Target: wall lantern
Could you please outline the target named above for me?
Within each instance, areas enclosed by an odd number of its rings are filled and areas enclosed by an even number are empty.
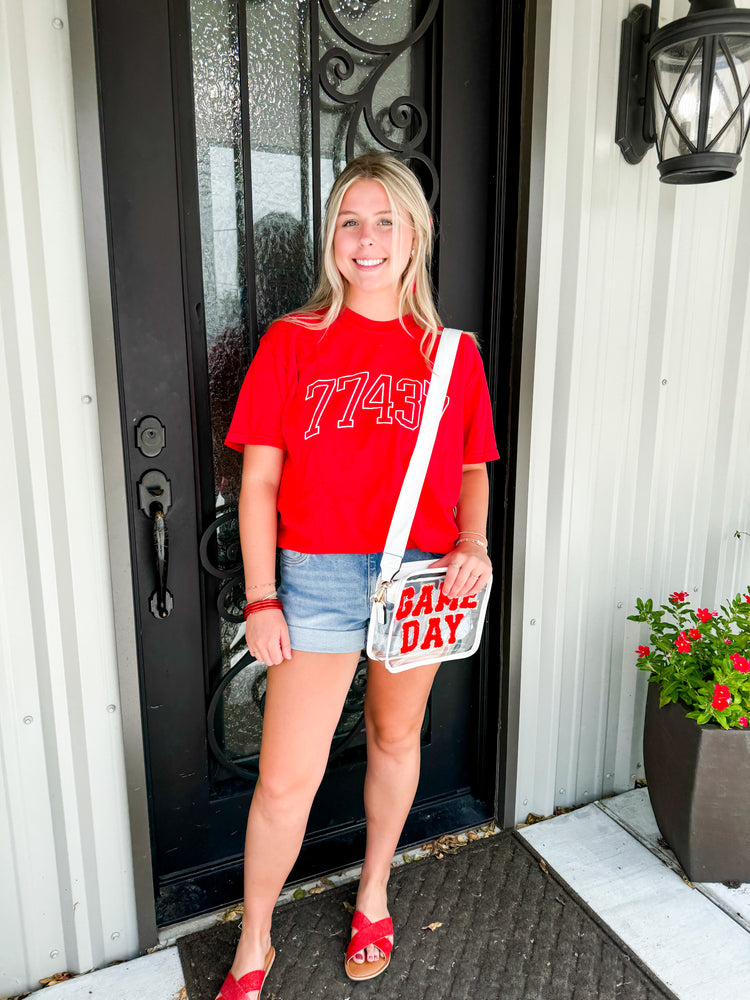
[[[737,10],[734,0],[691,0],[689,14],[659,29],[659,0],[653,0],[651,8],[639,3],[622,24],[616,140],[626,160],[635,165],[656,142],[661,181],[674,184],[704,183],[734,177],[750,127],[750,10]]]

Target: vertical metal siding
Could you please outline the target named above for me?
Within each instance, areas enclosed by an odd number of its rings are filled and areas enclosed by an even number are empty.
[[[636,669],[635,649],[643,635],[627,618],[638,594],[663,599],[674,589],[689,589],[693,598],[711,606],[750,584],[750,537],[735,531],[750,531],[750,477],[747,442],[750,369],[750,322],[748,311],[750,169],[744,161],[735,180],[679,189],[659,183],[654,151],[637,167],[627,165],[613,141],[621,22],[633,4],[628,0],[556,0],[538,5],[549,40],[545,129],[533,155],[544,162],[544,184],[530,210],[541,218],[537,282],[530,286],[525,337],[527,393],[521,412],[530,413],[528,460],[520,467],[519,495],[529,492],[516,579],[521,634],[515,819],[630,788],[640,768],[645,679]],[[666,2],[662,10],[663,22],[686,13],[688,4]]]
[[[0,429],[3,459],[0,519],[5,528],[0,576],[0,844],[3,908],[0,941],[0,994],[12,994],[32,988],[40,977],[64,970],[81,971],[135,954],[137,941],[118,690],[115,661],[100,452],[85,266],[66,5],[64,0],[37,0],[33,3],[0,3]]]

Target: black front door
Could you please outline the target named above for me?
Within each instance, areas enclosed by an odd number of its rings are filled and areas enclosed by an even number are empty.
[[[257,771],[266,668],[248,655],[242,636],[242,579],[235,508],[239,486],[240,458],[221,445],[244,371],[268,322],[306,299],[315,273],[321,207],[335,175],[348,159],[367,148],[389,148],[408,160],[422,181],[439,222],[435,280],[444,321],[481,334],[493,394],[502,399],[503,340],[499,335],[497,222],[507,183],[497,184],[498,96],[503,62],[495,55],[508,31],[507,6],[487,0],[167,0],[95,0],[97,51],[124,447],[126,463],[158,922],[164,924],[240,898],[244,825]],[[423,775],[402,842],[415,843],[495,816],[501,590],[496,587],[485,646],[473,660],[444,665],[438,675],[423,727]],[[352,864],[363,855],[363,696],[366,678],[362,662],[347,700],[293,879]],[[495,560],[500,563],[502,532],[495,527]],[[494,496],[503,496],[503,480],[498,476]]]

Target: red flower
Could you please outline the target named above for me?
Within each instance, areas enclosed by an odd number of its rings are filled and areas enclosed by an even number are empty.
[[[718,617],[718,611],[710,612],[707,608],[701,609],[699,608],[696,613],[698,618],[701,622],[709,622],[714,617]]]
[[[738,720],[738,724],[744,728],[748,727],[748,720],[747,718],[743,716]]]
[[[750,660],[747,659],[739,654],[733,654],[730,658],[734,666],[734,669],[744,673],[746,672],[750,672]]]
[[[702,636],[701,637],[701,632],[697,629],[693,629],[689,630],[690,637],[694,640],[700,640]]]
[[[650,651],[649,647],[644,645],[640,645],[637,650],[639,658],[643,658],[649,655]]]
[[[681,603],[687,600],[688,596],[689,596],[688,592],[681,591],[677,591],[669,596],[669,600],[673,603]]]
[[[714,689],[712,701],[712,707],[717,710],[722,711],[729,707],[731,699],[729,688],[726,685],[716,684]]]
[[[691,651],[691,644],[685,632],[684,631],[679,633],[678,639],[674,643],[679,652],[688,653]]]
[[[750,603],[750,594],[746,595],[744,595],[744,599],[748,602]]]
[[[731,639],[727,638],[724,639],[725,644],[731,644]]]

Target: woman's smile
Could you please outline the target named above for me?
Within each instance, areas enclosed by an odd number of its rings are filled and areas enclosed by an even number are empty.
[[[333,244],[335,263],[346,284],[346,304],[355,311],[374,319],[393,319],[398,313],[399,279],[408,265],[413,239],[411,220],[403,210],[394,211],[385,189],[381,183],[373,179],[363,178],[353,183],[344,194],[337,218]]]

